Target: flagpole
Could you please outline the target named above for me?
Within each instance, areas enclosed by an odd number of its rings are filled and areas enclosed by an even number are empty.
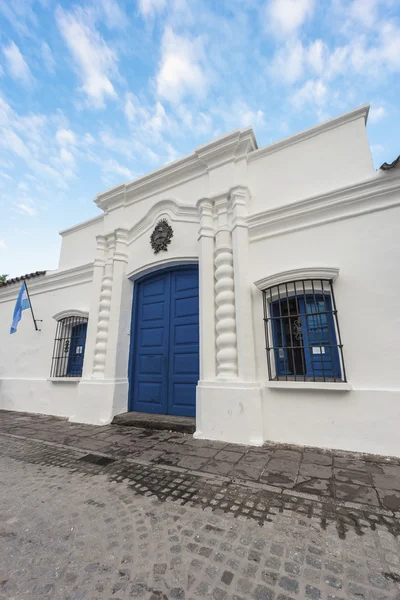
[[[33,320],[36,332],[37,331],[41,331],[37,326],[37,320],[35,319],[33,310],[32,306],[28,289],[26,282],[26,280],[24,280],[24,283],[27,294],[28,299]],[[41,319],[40,322],[42,322]]]

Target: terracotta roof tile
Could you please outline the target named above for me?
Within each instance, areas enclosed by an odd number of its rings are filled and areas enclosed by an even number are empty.
[[[46,273],[46,271],[38,271],[30,273],[21,276],[9,279],[4,282],[0,283],[0,287],[4,287],[4,286],[12,284],[17,283],[24,280],[33,278],[47,274]]]

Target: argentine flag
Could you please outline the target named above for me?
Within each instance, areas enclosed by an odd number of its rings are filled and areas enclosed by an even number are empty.
[[[18,324],[21,319],[23,310],[30,308],[30,305],[25,284],[25,282],[23,282],[17,299],[16,304],[14,309],[13,318],[10,330],[10,334],[16,333]]]

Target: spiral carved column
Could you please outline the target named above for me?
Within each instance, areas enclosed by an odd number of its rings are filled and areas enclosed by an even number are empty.
[[[216,344],[218,349],[217,354],[217,374],[218,378],[229,379],[237,377],[237,351],[235,307],[233,257],[231,243],[231,235],[229,231],[219,231],[217,234],[217,245],[214,256],[215,272],[215,290],[216,296],[215,301],[217,306],[216,315],[216,333],[217,331]]]
[[[99,310],[96,338],[93,366],[93,378],[102,378],[104,375],[106,360],[108,335],[112,295],[113,277],[113,256],[115,244],[115,235],[107,237],[108,247],[107,260],[105,266],[100,295]]]

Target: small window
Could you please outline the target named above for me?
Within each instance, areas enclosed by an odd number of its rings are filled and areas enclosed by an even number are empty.
[[[346,376],[343,359],[343,354],[332,282],[331,280],[310,279],[290,282],[273,286],[263,291],[264,305],[264,317],[268,371],[270,380],[335,382],[346,381]]]
[[[50,377],[82,377],[88,318],[80,316],[70,316],[58,320],[54,346]]]

